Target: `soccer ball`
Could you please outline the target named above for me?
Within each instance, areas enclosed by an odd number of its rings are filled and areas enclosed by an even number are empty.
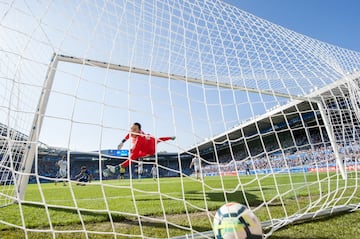
[[[245,206],[241,204],[232,202],[234,203],[228,203],[222,206],[217,212],[214,218],[213,227],[213,231],[216,239],[262,239],[263,237],[261,223],[254,213]]]

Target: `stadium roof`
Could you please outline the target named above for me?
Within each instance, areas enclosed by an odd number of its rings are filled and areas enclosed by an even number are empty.
[[[353,87],[349,86],[349,82],[352,82],[360,86],[360,71],[356,71],[320,89],[315,89],[305,97],[309,100],[307,101],[295,100],[293,99],[288,101],[289,103],[282,106],[275,107],[275,109],[257,117],[252,118],[229,130],[210,139],[204,139],[206,140],[190,148],[187,152],[196,153],[197,150],[201,152],[202,151],[214,147],[214,144],[220,145],[230,140],[239,141],[256,133],[266,131],[274,126],[284,123],[285,121],[290,122],[295,119],[299,118],[299,112],[302,114],[308,114],[307,119],[305,115],[305,120],[312,120],[315,116],[313,112],[318,109],[317,103],[321,99],[333,98],[334,95],[348,95],[349,91]],[[340,90],[341,94],[338,93]],[[304,115],[302,115],[303,119]]]
[[[216,136],[211,139],[207,139],[203,142],[189,149],[188,152],[194,153],[198,150],[200,151],[215,147],[214,144],[219,145],[223,144],[230,140],[238,141],[242,140],[247,137],[250,137],[258,132],[258,128],[260,132],[264,132],[268,130],[274,126],[280,125],[286,121],[290,122],[295,119],[299,118],[298,112],[308,113],[312,114],[312,108],[317,106],[312,106],[307,102],[295,101],[291,101],[286,105],[279,107],[269,111],[265,114],[249,120],[233,128],[228,131]],[[283,114],[278,113],[286,113],[286,120]],[[271,120],[269,119],[271,116]]]

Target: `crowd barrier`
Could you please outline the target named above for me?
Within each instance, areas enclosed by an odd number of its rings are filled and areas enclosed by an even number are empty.
[[[319,165],[301,166],[294,167],[288,168],[282,168],[262,169],[250,170],[250,175],[257,174],[261,174],[282,173],[290,173],[311,172],[334,172],[338,170],[338,167],[334,164],[317,164]],[[360,162],[355,162],[357,163],[352,162],[345,165],[346,172],[347,171],[355,171],[360,170]],[[233,171],[221,172],[220,175],[223,176],[227,176],[246,175],[246,171],[244,170],[237,171],[239,172]],[[204,173],[204,176],[218,176],[220,172],[207,172],[209,173]]]

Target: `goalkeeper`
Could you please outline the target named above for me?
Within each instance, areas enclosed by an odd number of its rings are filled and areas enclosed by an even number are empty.
[[[149,134],[145,134],[141,129],[141,124],[136,122],[131,126],[130,134],[129,132],[118,146],[118,151],[122,148],[125,142],[131,137],[132,141],[132,147],[130,150],[130,156],[127,160],[115,167],[107,165],[111,172],[113,173],[121,167],[128,167],[131,161],[141,158],[155,155],[156,144],[163,141],[173,140],[177,137],[162,137],[157,139]]]

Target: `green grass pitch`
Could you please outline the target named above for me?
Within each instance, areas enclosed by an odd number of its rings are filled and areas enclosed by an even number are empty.
[[[116,180],[100,182],[96,181],[86,186],[78,186],[74,183],[63,186],[61,182],[56,185],[52,183],[32,184],[28,185],[25,199],[26,203],[14,204],[0,208],[0,238],[26,238],[25,234],[30,238],[116,238],[135,238],[151,237],[156,238],[166,238],[189,234],[188,227],[200,232],[211,230],[211,223],[216,210],[227,200],[250,205],[262,222],[307,211],[310,203],[313,207],[309,212],[322,208],[323,206],[334,207],[346,204],[359,204],[360,193],[358,187],[359,179],[350,175],[349,180],[345,181],[335,174],[300,173],[296,174],[262,175],[261,179],[255,176],[225,177],[206,177],[203,183],[190,177],[178,178],[161,178],[158,182],[152,179],[132,180]],[[356,212],[324,218],[309,222],[289,226],[275,232],[271,238],[360,238],[360,233],[358,227],[354,227],[360,219],[360,213]],[[343,230],[339,231],[339,228],[348,228]],[[22,230],[26,227],[27,231]]]

